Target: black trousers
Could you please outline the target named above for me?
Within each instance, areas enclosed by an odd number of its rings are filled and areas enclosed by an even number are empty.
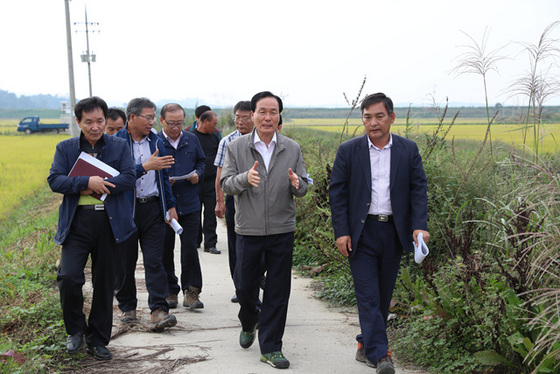
[[[202,242],[202,234],[204,237],[204,248],[208,248],[215,247],[217,243],[217,232],[216,234],[217,221],[215,213],[216,201],[215,181],[215,177],[208,178],[204,178],[199,188],[199,197],[201,204],[204,209],[201,213],[203,216],[199,225],[199,231],[197,245],[200,246]]]
[[[60,267],[57,272],[57,277],[66,332],[70,335],[84,332],[87,344],[91,346],[105,346],[109,344],[111,334],[112,322],[114,277],[114,264],[116,244],[106,211],[85,210],[78,208],[74,216],[69,234],[62,246]],[[83,304],[84,300],[82,288],[85,282],[84,271],[89,254],[91,256],[93,293],[91,308],[87,322],[83,310]]]
[[[124,264],[124,276],[122,276],[122,285],[116,294],[120,310],[124,312],[136,309],[138,300],[136,294],[135,273],[138,256],[138,241],[143,254],[143,263],[145,271],[145,279],[148,292],[148,305],[151,311],[161,308],[168,312],[168,305],[166,299],[168,292],[167,275],[163,266],[163,249],[166,224],[162,217],[158,200],[142,204],[137,203],[135,221],[137,232],[122,244],[126,249]]]
[[[246,236],[237,234],[237,261],[236,266],[237,294],[240,304],[240,310],[238,315],[244,331],[251,330],[258,321],[259,326],[258,335],[261,353],[268,353],[282,350],[282,339],[285,327],[291,284],[291,273],[294,238],[294,232],[281,234],[264,236]],[[259,289],[263,272],[263,255],[264,257],[264,269],[267,273],[266,283],[264,288],[263,299],[260,314],[257,308]]]
[[[227,228],[228,248],[228,256],[230,273],[233,280],[235,286],[236,284],[235,276],[236,254],[236,243],[235,222],[234,218],[235,216],[235,210],[234,197],[226,194],[225,203],[225,219]]]
[[[188,214],[179,216],[178,222],[183,228],[183,232],[180,236],[181,246],[181,287],[179,286],[177,276],[175,275],[174,252],[176,232],[167,224],[164,248],[163,262],[168,281],[169,293],[177,295],[182,290],[187,290],[191,285],[202,290],[202,275],[196,240],[198,233],[200,218],[200,212],[195,212]]]

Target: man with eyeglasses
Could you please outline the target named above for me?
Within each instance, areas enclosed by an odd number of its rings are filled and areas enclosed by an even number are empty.
[[[126,111],[128,120],[127,126],[116,134],[117,137],[124,138],[136,165],[136,181],[135,188],[129,195],[138,232],[125,243],[125,267],[122,284],[116,295],[122,314],[121,322],[132,323],[136,321],[137,298],[135,280],[135,272],[138,255],[138,240],[142,250],[146,284],[149,295],[148,304],[151,311],[152,331],[159,332],[176,325],[177,321],[175,316],[167,313],[169,309],[166,299],[168,292],[167,275],[163,266],[163,240],[165,236],[166,224],[173,218],[177,219],[176,202],[172,193],[167,171],[174,163],[173,156],[166,156],[164,144],[152,128],[156,119],[156,105],[147,98],[135,98],[129,102]]]
[[[197,128],[192,130],[192,133],[196,135],[203,149],[206,159],[206,164],[204,176],[201,182],[199,193],[200,201],[204,208],[201,233],[200,232],[197,241],[198,246],[202,243],[202,233],[204,237],[204,251],[213,254],[219,254],[222,252],[216,248],[217,240],[217,235],[216,231],[217,223],[215,212],[216,200],[216,191],[215,187],[216,169],[214,162],[217,152],[220,140],[215,131],[218,120],[217,115],[211,111],[206,111],[200,117]]]
[[[214,163],[217,168],[215,187],[216,191],[216,204],[215,213],[217,217],[223,218],[225,214],[227,229],[229,266],[231,275],[235,285],[235,280],[234,276],[235,272],[236,256],[236,238],[234,218],[235,214],[234,199],[233,195],[227,195],[224,202],[224,193],[220,186],[220,180],[227,146],[233,140],[249,133],[253,130],[254,125],[251,116],[251,105],[250,101],[240,101],[234,106],[234,111],[236,130],[224,138],[220,141],[217,154]],[[231,302],[238,302],[237,294],[233,295]]]
[[[179,286],[174,267],[174,250],[176,235],[175,231],[167,225],[164,246],[163,263],[167,274],[169,293],[167,297],[167,302],[170,308],[176,308],[178,304],[178,295],[182,287],[183,295],[183,306],[188,307],[192,310],[205,307],[199,299],[199,295],[202,289],[202,275],[197,246],[197,239],[200,221],[199,181],[203,178],[205,167],[205,158],[203,150],[197,137],[193,134],[184,130],[185,120],[185,111],[179,104],[171,103],[166,105],[161,109],[160,120],[163,129],[158,134],[166,149],[166,154],[173,156],[175,163],[168,171],[169,177],[179,177],[194,173],[190,178],[170,181],[177,206],[178,221],[184,231],[180,234],[181,248],[181,287]]]

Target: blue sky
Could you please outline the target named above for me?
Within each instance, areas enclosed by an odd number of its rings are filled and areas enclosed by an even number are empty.
[[[450,72],[457,63],[457,56],[466,51],[461,45],[473,45],[464,32],[480,43],[486,31],[488,51],[503,47],[499,53],[507,58],[498,63],[498,72],[492,71],[487,76],[490,103],[523,104],[523,97],[509,98],[506,89],[513,80],[530,71],[529,61],[519,42],[536,43],[546,26],[560,19],[560,0],[505,0],[439,1],[429,0],[359,1],[351,0],[327,2],[323,1],[287,0],[281,2],[208,0],[204,1],[161,0],[157,2],[141,0],[71,0],[70,5],[71,22],[83,22],[86,6],[89,20],[100,23],[90,35],[90,48],[98,59],[92,66],[93,94],[100,96],[113,105],[122,105],[137,96],[146,96],[156,101],[192,98],[216,106],[233,106],[238,100],[248,100],[256,91],[269,90],[282,96],[287,107],[302,106],[345,107],[344,92],[350,98],[355,97],[364,77],[368,78],[363,93],[384,92],[399,104],[428,105],[434,99],[442,104],[447,96],[450,102],[476,105],[484,102],[482,78],[477,75],[456,76]],[[0,88],[18,94],[67,94],[69,90],[64,0],[28,0],[0,2],[0,51]],[[84,26],[73,26],[72,36],[77,98],[88,96],[87,64],[81,62],[80,56],[86,47]],[[552,74],[560,73],[558,64],[549,68]],[[547,103],[560,105],[558,94]],[[560,26],[554,30],[552,37],[560,39]]]

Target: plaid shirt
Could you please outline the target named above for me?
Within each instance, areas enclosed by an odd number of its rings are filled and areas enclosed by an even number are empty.
[[[223,167],[225,155],[226,153],[226,149],[229,143],[235,139],[240,137],[243,135],[237,130],[236,130],[221,140],[219,144],[217,153],[214,161],[214,165],[218,167]]]

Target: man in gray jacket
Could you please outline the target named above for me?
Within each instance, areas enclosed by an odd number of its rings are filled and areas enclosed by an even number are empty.
[[[242,325],[240,346],[248,349],[254,341],[258,323],[261,361],[277,368],[289,368],[289,362],[282,354],[282,338],[285,326],[291,281],[291,272],[296,210],[293,197],[303,197],[307,191],[307,176],[300,147],[297,143],[277,132],[283,105],[281,99],[269,91],[257,93],[251,100],[251,116],[256,128],[253,132],[236,139],[228,145],[220,182],[223,191],[235,197],[235,230],[237,234],[237,262],[235,271],[238,282],[236,291],[240,302],[240,311],[238,315]],[[263,270],[262,257],[267,277],[260,314],[257,308],[259,286]]]

